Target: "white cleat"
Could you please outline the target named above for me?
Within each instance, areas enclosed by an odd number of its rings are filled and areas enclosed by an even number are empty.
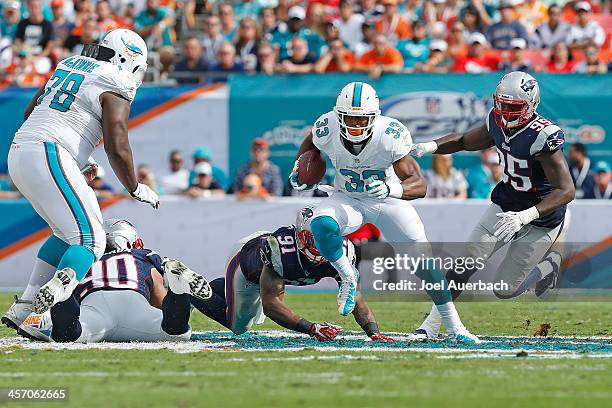
[[[419,328],[414,331],[413,332],[408,334],[407,339],[409,341],[421,341],[434,340],[438,339],[439,332],[435,333],[431,333],[426,330],[427,329],[421,328]]]
[[[204,300],[209,299],[212,295],[212,290],[209,284],[205,278],[190,269],[181,262],[175,260],[165,259],[163,263],[164,272],[164,278],[168,286],[169,290],[176,294],[190,294]]]
[[[77,287],[79,282],[76,278],[76,273],[70,268],[64,268],[64,269],[57,271],[54,276],[49,282],[42,286],[38,293],[37,293],[33,302],[33,311],[38,314],[41,314],[49,310],[55,304],[65,301],[71,296],[73,291]]]
[[[472,334],[466,329],[463,329],[453,333],[448,333],[448,339],[454,344],[478,344],[482,341],[476,336]]]
[[[356,282],[350,281],[342,281],[340,284],[339,290],[337,298],[338,311],[341,316],[346,316],[352,312],[356,304],[356,298],[357,286]]]
[[[52,342],[51,336],[52,330],[52,323],[50,311],[48,310],[42,314],[31,313],[23,322],[19,327],[17,331],[22,336],[34,340],[48,342]]]
[[[32,302],[20,299],[16,295],[14,298],[14,302],[9,309],[3,316],[0,320],[3,324],[12,329],[17,330],[19,326],[28,316],[32,311]]]

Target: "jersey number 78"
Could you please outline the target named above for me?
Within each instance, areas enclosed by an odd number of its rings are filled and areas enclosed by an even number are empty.
[[[48,84],[52,83],[37,100],[37,105],[40,105],[45,98],[47,96],[55,89],[59,86],[59,87],[49,105],[50,108],[63,112],[67,112],[75,99],[75,97],[84,79],[84,75],[77,73],[72,73],[68,71],[60,69],[57,69],[47,83]]]

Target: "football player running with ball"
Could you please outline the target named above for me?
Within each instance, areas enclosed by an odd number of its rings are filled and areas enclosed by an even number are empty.
[[[424,153],[449,154],[461,151],[473,151],[496,147],[503,167],[503,177],[491,194],[492,203],[468,238],[467,251],[470,256],[487,258],[510,241],[508,252],[499,268],[495,279],[496,283],[503,281],[509,285],[508,290],[496,291],[495,295],[500,298],[509,298],[517,296],[534,284],[539,295],[552,286],[558,274],[561,258],[554,252],[547,254],[562,230],[566,211],[566,205],[574,199],[575,191],[571,176],[563,154],[564,135],[560,127],[535,112],[541,99],[538,83],[531,75],[521,72],[511,72],[503,77],[497,86],[493,98],[494,106],[482,126],[463,133],[450,134],[431,142],[415,144],[411,153],[420,158]],[[417,331],[426,337],[436,337],[440,329],[441,320],[436,308],[432,308],[432,312]],[[447,274],[447,279],[464,284],[477,270],[469,270],[461,274],[451,270]],[[461,290],[452,290],[453,299],[460,295]]]
[[[131,105],[146,69],[147,49],[144,40],[136,33],[126,29],[115,29],[106,34],[100,44],[85,44],[81,56],[71,56],[59,62],[51,78],[34,96],[25,110],[25,121],[15,135],[8,157],[8,167],[11,178],[19,190],[54,232],[40,248],[35,265],[25,292],[2,318],[3,324],[16,329],[31,311],[42,313],[55,304],[67,299],[94,262],[103,255],[105,248],[105,236],[100,208],[96,196],[81,172],[89,168],[89,177],[96,176],[89,162],[91,154],[104,135],[104,147],[115,174],[134,199],[150,204],[156,209],[159,205],[158,195],[146,185],[138,183],[134,170],[132,154],[128,139],[128,118]]]
[[[317,186],[301,184],[298,179],[300,154],[313,149],[324,152],[337,170],[334,194],[321,202],[314,210],[311,228],[316,248],[336,269],[342,280],[337,300],[339,314],[346,315],[355,308],[358,273],[342,250],[343,236],[353,232],[366,223],[372,223],[379,227],[386,239],[393,245],[417,243],[429,253],[424,227],[416,211],[408,201],[424,197],[426,193],[426,183],[419,166],[409,154],[412,145],[411,132],[397,120],[380,115],[379,99],[374,89],[368,83],[354,82],[345,86],[339,94],[333,111],[324,114],[315,121],[311,134],[306,137],[298,151],[298,159],[289,178],[294,189],[301,191],[312,189]],[[444,276],[440,271],[422,267],[415,274],[432,287],[443,286],[441,290],[431,289],[428,293],[434,302],[445,322],[451,341],[470,343],[478,342],[477,338],[464,327],[452,302],[450,293],[444,284]]]

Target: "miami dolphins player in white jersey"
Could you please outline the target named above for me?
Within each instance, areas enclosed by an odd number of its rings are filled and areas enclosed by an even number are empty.
[[[60,62],[51,78],[34,96],[25,111],[25,120],[13,139],[8,158],[9,173],[17,188],[52,229],[53,234],[39,250],[33,272],[25,292],[2,318],[2,322],[11,327],[19,326],[31,311],[42,313],[58,302],[66,300],[94,262],[101,257],[105,248],[105,234],[103,229],[101,212],[94,192],[88,185],[81,171],[88,166],[89,158],[103,135],[105,152],[117,177],[134,198],[158,208],[159,204],[158,196],[147,186],[137,182],[128,137],[128,117],[131,105],[146,69],[147,53],[146,44],[138,34],[126,29],[116,29],[106,34],[100,44],[85,45],[82,55],[69,57]]]
[[[299,150],[298,156],[307,150],[316,149],[324,152],[330,159],[337,171],[334,194],[315,207],[311,228],[317,250],[337,269],[342,280],[338,296],[338,310],[341,315],[349,315],[355,306],[358,274],[342,250],[342,237],[356,230],[367,222],[378,226],[387,240],[393,244],[424,243],[419,246],[427,251],[429,247],[422,222],[409,200],[425,197],[426,184],[419,165],[409,154],[412,144],[410,132],[398,120],[380,115],[379,99],[374,89],[365,82],[353,82],[345,86],[339,94],[333,111],[323,114],[315,123],[311,134],[306,137]],[[450,292],[446,289],[428,291],[443,318],[452,341],[468,343],[480,341],[464,327],[452,302]],[[440,271],[423,268],[415,273],[426,282],[439,284],[445,279]],[[294,189],[303,191],[317,186],[298,183],[297,162],[289,178]]]

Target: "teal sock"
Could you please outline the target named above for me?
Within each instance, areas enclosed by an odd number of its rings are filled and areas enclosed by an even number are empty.
[[[435,305],[442,305],[452,301],[452,297],[444,274],[436,268],[431,268],[421,268],[416,272],[416,276],[418,277],[426,283],[437,284],[443,283],[443,289],[431,289],[426,291]]]
[[[57,268],[60,270],[68,267],[75,271],[77,280],[82,280],[89,270],[95,259],[93,252],[84,246],[76,245],[71,245],[65,252],[61,259]]]
[[[338,223],[332,218],[328,216],[321,216],[313,219],[310,226],[314,239],[316,247],[322,256],[330,262],[336,262],[343,254],[343,238]]]
[[[56,236],[52,234],[45,242],[41,248],[39,249],[37,257],[48,264],[56,268],[58,267],[62,258],[69,247],[69,244],[68,244]]]

